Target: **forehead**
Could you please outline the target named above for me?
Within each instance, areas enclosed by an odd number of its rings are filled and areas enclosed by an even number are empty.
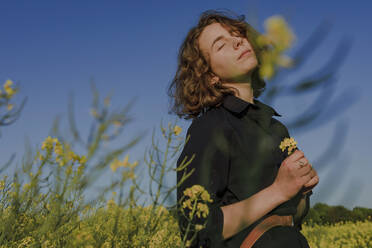
[[[212,23],[205,27],[201,33],[198,40],[199,42],[199,46],[202,51],[208,52],[212,43],[213,43],[214,39],[221,35],[229,36],[231,28],[227,26],[224,26],[219,23]]]

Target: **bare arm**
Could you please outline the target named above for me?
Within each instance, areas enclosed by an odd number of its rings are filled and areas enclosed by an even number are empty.
[[[279,205],[288,200],[281,194],[279,189],[273,183],[272,185],[262,190],[250,197],[246,199],[239,202],[221,207],[224,217],[223,233],[222,233],[224,240],[236,234],[253,223]]]
[[[276,178],[273,184],[246,199],[236,203],[221,207],[224,217],[224,221],[222,235],[224,239],[226,239],[236,234],[256,221],[279,205],[290,199],[300,191],[304,184],[313,182],[317,183],[318,181],[315,170],[314,172],[309,164],[299,168],[297,160],[305,159],[302,151],[297,150],[283,161],[280,167]],[[301,201],[299,205],[301,209],[303,204]]]

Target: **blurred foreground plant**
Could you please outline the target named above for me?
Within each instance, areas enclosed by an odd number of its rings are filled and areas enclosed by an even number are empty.
[[[259,35],[256,42],[260,47],[264,48],[260,58],[261,64],[259,68],[259,74],[261,78],[267,79],[271,79],[275,75],[277,70],[281,67],[287,68],[293,66],[293,61],[289,56],[282,54],[292,46],[294,41],[296,37],[287,23],[283,17],[278,15],[275,15],[265,20],[265,34]]]

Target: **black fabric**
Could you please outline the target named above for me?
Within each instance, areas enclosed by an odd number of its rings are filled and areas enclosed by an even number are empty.
[[[270,229],[261,236],[255,243],[251,248],[299,248],[297,247],[306,248],[310,248],[310,247],[304,235],[295,228],[286,226],[277,226]]]
[[[210,193],[213,203],[208,203],[209,213],[208,218],[196,218],[192,223],[193,225],[207,222],[207,227],[196,233],[196,238],[190,247],[238,247],[253,228],[264,218],[272,214],[285,215],[296,215],[297,206],[302,196],[300,192],[290,200],[278,206],[251,225],[229,239],[223,240],[223,213],[220,206],[229,205],[247,198],[271,185],[274,181],[281,163],[288,155],[280,150],[279,145],[284,138],[289,136],[287,128],[273,116],[281,116],[271,107],[254,98],[254,105],[232,95],[225,95],[222,106],[210,108],[199,117],[194,119],[187,131],[186,137],[189,137],[177,161],[177,167],[181,166],[183,161],[188,160],[194,155],[193,159],[184,171],[177,171],[177,183],[180,183],[183,174],[194,170],[190,177],[185,180],[177,189],[177,201],[180,202],[184,190],[196,184],[201,185]],[[281,228],[270,230],[262,236],[261,245],[256,247],[273,247],[268,240],[272,240],[279,233],[281,238],[289,239],[294,244],[301,239],[301,218],[300,222],[295,223],[295,227]],[[183,237],[187,226],[187,219],[183,216],[178,208],[178,219]],[[309,199],[311,192],[306,196],[307,207],[303,217],[307,214],[309,207]],[[192,229],[186,239],[190,240],[194,233]],[[295,246],[284,246],[287,247],[308,247],[299,244]]]

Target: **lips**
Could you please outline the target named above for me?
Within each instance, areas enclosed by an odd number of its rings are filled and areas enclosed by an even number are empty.
[[[238,60],[242,58],[242,57],[248,53],[251,53],[251,50],[249,49],[245,50],[244,50],[238,58]]]

